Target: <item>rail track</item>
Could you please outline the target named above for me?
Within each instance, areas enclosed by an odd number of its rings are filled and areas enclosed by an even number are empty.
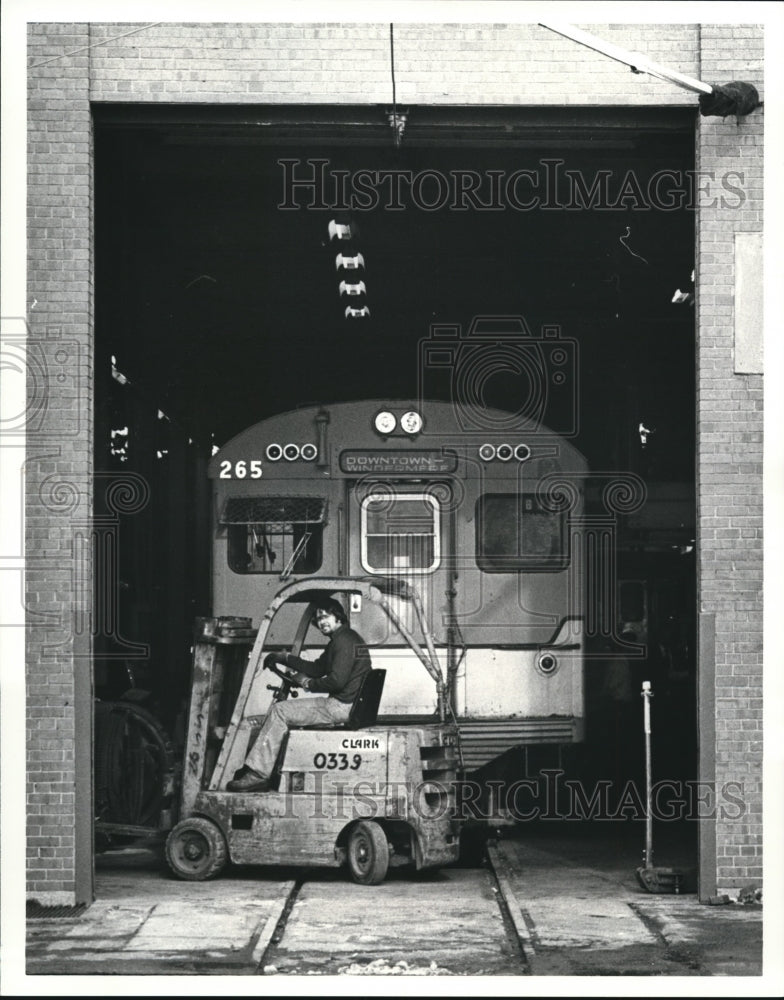
[[[492,870],[484,866],[477,868],[454,867],[426,873],[393,872],[382,885],[370,889],[349,882],[342,871],[311,871],[295,883],[286,906],[266,948],[259,952],[259,974],[327,975],[520,975],[528,972],[522,945]]]

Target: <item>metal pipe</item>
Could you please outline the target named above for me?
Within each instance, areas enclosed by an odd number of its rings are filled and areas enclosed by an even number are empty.
[[[437,655],[430,630],[427,623],[421,597],[415,586],[412,590],[412,597],[418,620],[424,637],[427,650],[433,669],[438,675],[439,679],[437,683],[438,689],[439,710],[441,721],[445,721],[444,686],[443,671]]]
[[[406,640],[413,651],[436,682],[439,717],[443,721],[445,717],[444,692],[444,685],[443,678],[437,666],[431,661],[429,656],[422,648],[401,620],[392,609],[384,596],[378,591],[377,602],[385,611],[390,619]]]
[[[701,81],[670,69],[652,61],[641,53],[630,51],[607,42],[571,25],[554,22],[538,22],[541,26],[627,65],[636,73],[644,73],[674,84],[689,91],[702,94],[713,94],[713,87]]]
[[[451,555],[447,567],[448,580],[446,593],[449,625],[447,629],[447,689],[446,694],[453,713],[457,712],[456,677],[459,663],[456,645],[457,630],[455,626],[457,619],[457,607],[456,603],[459,574],[455,563],[457,550],[456,512],[451,509],[448,515],[449,521],[449,539]]]
[[[317,439],[317,450],[316,467],[322,469],[328,468],[329,464],[329,455],[327,437],[327,426],[330,421],[330,416],[328,411],[322,407],[315,416]]]
[[[651,724],[650,701],[652,694],[650,681],[644,681],[642,685],[642,696],[644,700],[644,728],[645,750],[646,780],[646,842],[644,860],[644,866],[649,869],[653,864],[652,835],[652,777],[651,754]]]
[[[387,615],[409,644],[412,650],[417,656],[436,682],[440,682],[441,678],[439,673],[430,660],[429,656],[416,640],[413,635],[404,624],[398,615],[394,612],[384,596],[380,592],[377,602],[384,610]]]

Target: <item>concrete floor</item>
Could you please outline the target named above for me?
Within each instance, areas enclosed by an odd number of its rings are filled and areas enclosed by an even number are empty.
[[[27,960],[31,983],[39,976],[208,975],[431,975],[487,977],[553,976],[634,977],[672,977],[759,976],[762,969],[762,906],[701,906],[694,895],[654,896],[641,889],[634,872],[641,863],[642,831],[640,825],[585,825],[541,822],[503,831],[503,837],[489,849],[490,865],[422,873],[396,868],[380,887],[355,886],[343,871],[230,867],[219,880],[205,883],[180,882],[169,876],[160,851],[137,846],[97,856],[97,901],[79,917],[28,921]],[[688,868],[696,856],[690,831],[672,828],[659,835],[657,864]]]

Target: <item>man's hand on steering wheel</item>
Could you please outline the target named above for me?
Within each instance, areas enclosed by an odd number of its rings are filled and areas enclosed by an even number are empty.
[[[287,667],[287,653],[269,652],[264,660],[264,668],[269,669],[276,674],[290,683],[301,687],[305,690],[309,690],[311,678],[305,673],[288,669],[284,672],[280,670],[280,666]]]
[[[286,666],[287,664],[286,658],[287,654],[282,652],[269,652],[264,659],[264,668],[274,670],[272,671],[277,672],[274,668],[279,665]]]

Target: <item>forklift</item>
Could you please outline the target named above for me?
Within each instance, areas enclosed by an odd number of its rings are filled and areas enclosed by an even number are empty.
[[[447,701],[444,677],[418,591],[409,582],[390,578],[310,577],[285,585],[272,600],[256,633],[248,618],[198,619],[194,640],[192,689],[181,787],[180,818],[166,840],[166,860],[176,877],[195,882],[217,877],[227,864],[347,867],[354,882],[374,886],[383,881],[390,866],[411,865],[417,870],[437,868],[458,860],[460,828],[456,805],[458,774],[461,770],[458,726],[446,722]],[[272,792],[227,792],[226,786],[242,763],[265,718],[257,708],[266,690],[275,702],[298,694],[290,677],[275,665],[268,640],[277,613],[304,604],[291,649],[299,657],[315,619],[316,604],[325,596],[348,595],[353,610],[367,600],[381,609],[432,678],[436,689],[436,711],[432,721],[407,725],[376,723],[386,670],[372,669],[366,674],[346,724],[335,728],[291,728],[283,742],[272,777]],[[419,641],[403,620],[414,621],[410,614],[398,614],[402,601],[414,612],[423,640]],[[278,675],[279,686],[264,684],[266,669]]]

